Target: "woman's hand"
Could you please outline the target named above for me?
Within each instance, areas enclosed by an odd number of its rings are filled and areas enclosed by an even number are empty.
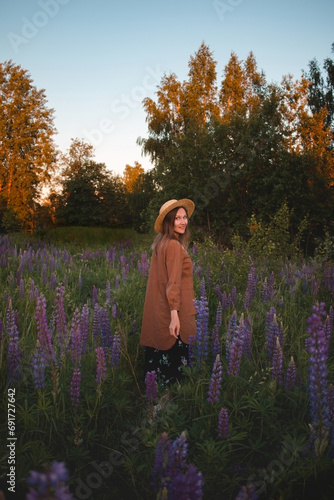
[[[180,323],[179,319],[178,312],[177,310],[172,310],[171,313],[171,321],[169,327],[169,329],[170,335],[174,336],[177,339],[180,332]]]

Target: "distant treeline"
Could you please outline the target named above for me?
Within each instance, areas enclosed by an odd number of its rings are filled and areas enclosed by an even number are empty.
[[[196,209],[192,225],[198,236],[209,234],[223,244],[230,245],[235,234],[247,240],[256,227],[269,225],[285,206],[291,240],[303,231],[302,244],[309,252],[316,240],[327,234],[334,235],[334,64],[331,58],[326,59],[321,68],[316,60],[310,61],[308,69],[296,81],[290,76],[283,76],[281,83],[268,83],[263,71],[258,70],[255,58],[251,52],[244,62],[232,53],[219,82],[216,69],[217,64],[208,46],[202,43],[198,51],[190,57],[188,79],[181,83],[174,73],[164,75],[156,92],[156,99],[144,98],[143,105],[147,116],[148,138],[137,138],[144,154],[149,156],[154,167],[146,173],[137,161],[134,166],[126,165],[123,176],[115,175],[102,163],[95,162],[93,147],[81,139],[74,139],[66,154],[55,151],[54,142],[53,110],[47,109],[45,93],[36,89],[27,71],[10,61],[0,64],[1,111],[0,132],[0,229],[4,232],[54,226],[86,226],[129,227],[141,232],[148,231],[160,205],[168,199],[188,197],[195,201]]]

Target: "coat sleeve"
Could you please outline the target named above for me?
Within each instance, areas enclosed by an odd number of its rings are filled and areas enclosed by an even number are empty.
[[[183,249],[181,245],[176,240],[171,240],[166,251],[166,267],[167,273],[166,294],[169,305],[171,310],[180,310],[181,285],[182,272],[183,258]]]

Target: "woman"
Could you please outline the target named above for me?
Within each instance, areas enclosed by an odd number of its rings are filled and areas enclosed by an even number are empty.
[[[167,384],[182,379],[181,366],[188,364],[188,347],[190,335],[196,337],[196,329],[192,267],[192,263],[186,249],[190,236],[188,225],[188,219],[193,213],[195,206],[191,200],[182,199],[180,200],[169,200],[161,207],[154,227],[155,231],[159,233],[155,239],[152,248],[152,255],[144,306],[140,343],[145,346],[145,374],[149,371],[156,371],[158,380]]]

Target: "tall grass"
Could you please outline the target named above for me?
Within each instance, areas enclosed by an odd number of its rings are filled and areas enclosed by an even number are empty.
[[[152,500],[158,496],[151,483],[156,444],[163,431],[173,440],[186,431],[188,446],[188,458],[204,476],[204,498],[234,499],[243,485],[253,483],[262,499],[329,499],[334,492],[331,477],[333,444],[328,434],[324,440],[321,453],[312,448],[309,391],[309,355],[305,347],[308,323],[314,303],[324,302],[328,316],[333,319],[334,264],[324,259],[256,260],[246,249],[222,250],[209,241],[192,245],[190,252],[194,265],[195,299],[208,305],[208,328],[200,334],[209,347],[205,356],[195,344],[192,366],[184,368],[185,377],[182,383],[168,388],[158,386],[160,406],[146,405],[143,367],[143,348],[138,344],[152,237],[135,235],[131,232],[72,228],[59,230],[27,238],[6,236],[0,239],[1,325],[0,355],[1,411],[5,421],[1,421],[0,450],[1,479],[5,481],[8,469],[7,424],[8,387],[15,387],[16,475],[18,498],[25,498],[29,470],[41,471],[54,460],[64,461],[70,473],[69,487],[76,498],[107,499],[111,498]],[[37,309],[43,295],[45,299],[45,318],[55,357],[45,368],[45,387],[36,388],[37,340],[44,338],[39,325]],[[283,330],[281,378],[275,376],[273,357],[268,355],[269,314],[275,308],[277,324]],[[229,374],[233,349],[228,336],[243,335],[245,320],[251,335],[250,352],[243,351],[238,371]],[[208,395],[214,359],[213,342],[216,337],[223,367],[223,375],[218,402],[208,402]],[[9,378],[13,360],[10,353],[14,325],[18,331],[19,364],[17,381]],[[68,345],[62,356],[59,340],[61,330],[59,318],[61,287],[63,285],[63,309]],[[107,368],[105,380],[96,381],[97,360],[95,348],[103,347]],[[222,406],[229,415],[229,438],[219,438],[218,417]],[[326,386],[329,391],[334,378],[333,341],[331,337]],[[73,375],[75,366],[80,370],[81,378],[78,405],[73,401]],[[291,387],[285,384],[292,356],[295,363],[296,377]],[[83,316],[88,309],[89,315],[86,340]],[[119,366],[116,360],[118,338],[121,342]],[[332,432],[333,408],[328,398]],[[232,317],[236,319],[233,331],[229,331]],[[75,349],[81,349],[79,359],[74,356]],[[11,311],[14,317],[12,324],[8,318]]]

